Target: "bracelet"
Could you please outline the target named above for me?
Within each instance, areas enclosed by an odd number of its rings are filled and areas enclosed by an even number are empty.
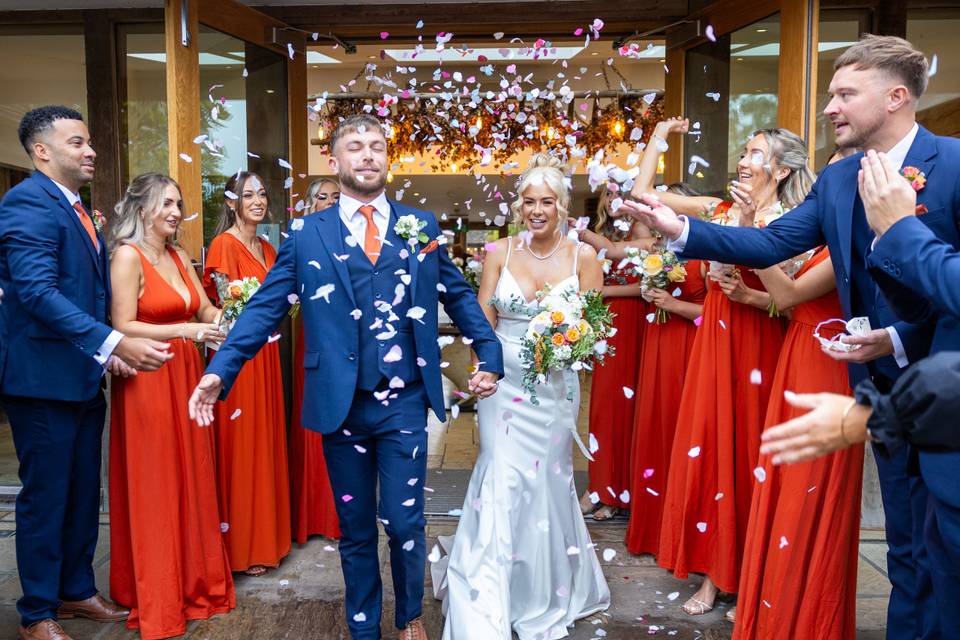
[[[841,417],[840,428],[840,432],[841,438],[845,446],[849,446],[851,444],[847,439],[845,435],[845,423],[848,416],[853,407],[858,403],[854,397],[844,410]]]

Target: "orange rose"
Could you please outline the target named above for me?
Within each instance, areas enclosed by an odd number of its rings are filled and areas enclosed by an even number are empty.
[[[557,333],[552,336],[551,341],[555,347],[559,347],[564,345],[566,341],[563,335],[559,333]]]
[[[565,314],[561,311],[553,311],[550,315],[550,319],[555,325],[559,325],[563,323],[565,319]]]
[[[240,299],[242,296],[242,288],[238,285],[231,285],[228,290],[230,296],[236,299]]]
[[[579,330],[574,327],[569,327],[565,333],[565,337],[568,342],[572,343],[576,342],[580,339],[581,335]]]

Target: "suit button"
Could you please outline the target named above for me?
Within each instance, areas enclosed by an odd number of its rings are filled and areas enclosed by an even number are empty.
[[[357,359],[357,357],[356,353],[349,353],[348,356],[348,360],[353,361]]]
[[[379,270],[376,270],[372,272],[374,276],[378,276],[380,274]]]
[[[99,300],[100,299],[104,299],[105,298],[105,294],[102,292],[101,291],[98,295]]]
[[[849,283],[849,279],[848,277],[844,277],[844,283],[847,284]]]
[[[383,348],[384,346],[385,348],[385,343],[383,342],[379,342],[379,347]]]
[[[381,297],[382,297],[380,293],[376,293],[375,296],[376,299],[381,299]]]

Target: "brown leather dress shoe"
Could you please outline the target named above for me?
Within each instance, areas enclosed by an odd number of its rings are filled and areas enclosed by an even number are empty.
[[[58,618],[63,619],[71,619],[77,617],[81,617],[100,622],[113,622],[125,620],[129,615],[130,611],[120,607],[106,599],[98,593],[84,601],[62,601],[58,611]]]
[[[35,623],[26,628],[19,626],[18,633],[19,640],[72,640],[72,638],[66,634],[57,622],[51,619],[47,619]]]
[[[429,640],[426,631],[420,618],[410,621],[405,629],[401,630],[399,636],[399,640]]]

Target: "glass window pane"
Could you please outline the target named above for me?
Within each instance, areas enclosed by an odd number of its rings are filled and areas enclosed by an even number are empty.
[[[133,177],[148,172],[168,173],[168,140],[165,65],[166,58],[163,25],[157,23],[140,25],[121,25],[118,30],[118,41],[120,48],[119,78],[120,106],[122,168],[122,184],[128,184]]]
[[[815,102],[816,115],[815,154],[813,168],[816,172],[824,167],[835,150],[835,137],[833,127],[827,118],[822,114],[829,100],[828,90],[834,71],[834,62],[842,53],[859,39],[860,21],[854,16],[845,15],[835,16],[829,11],[823,11],[820,18],[817,75]]]
[[[929,77],[928,88],[920,100],[917,117],[919,122],[938,135],[960,136],[960,62],[955,55],[951,55],[956,49],[956,35],[960,29],[960,9],[925,10],[908,11],[907,39],[916,47],[924,52],[933,67],[935,58],[935,73]]]

